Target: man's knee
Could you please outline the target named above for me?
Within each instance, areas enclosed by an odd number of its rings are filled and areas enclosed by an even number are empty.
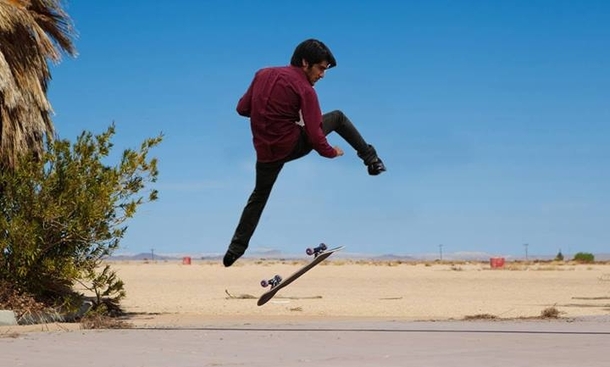
[[[340,110],[335,110],[326,114],[330,119],[337,120],[341,121],[345,119],[345,117],[344,113]]]
[[[346,120],[348,121],[346,117],[342,111],[338,110],[335,110],[330,112],[323,115],[323,130],[326,135],[333,131],[336,131],[344,128]]]

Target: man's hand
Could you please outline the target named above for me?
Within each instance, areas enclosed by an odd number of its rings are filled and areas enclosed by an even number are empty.
[[[336,153],[336,157],[343,156],[344,154],[343,150],[339,147],[338,146],[334,146],[334,148]]]

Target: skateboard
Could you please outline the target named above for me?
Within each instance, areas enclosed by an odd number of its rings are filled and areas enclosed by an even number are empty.
[[[262,306],[274,297],[276,293],[296,280],[311,269],[326,259],[335,252],[344,248],[344,246],[337,247],[329,250],[326,245],[323,243],[314,248],[308,248],[306,251],[307,255],[314,256],[313,260],[291,275],[285,279],[283,279],[278,275],[276,275],[272,278],[268,280],[261,280],[261,287],[266,287],[271,286],[270,290],[261,295],[257,303],[258,306]]]

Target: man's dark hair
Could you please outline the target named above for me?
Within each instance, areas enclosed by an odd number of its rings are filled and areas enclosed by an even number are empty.
[[[302,60],[305,60],[310,66],[325,61],[329,63],[329,68],[336,66],[336,61],[330,49],[321,41],[314,39],[308,39],[299,44],[294,51],[290,64],[294,66],[301,67],[302,65]]]

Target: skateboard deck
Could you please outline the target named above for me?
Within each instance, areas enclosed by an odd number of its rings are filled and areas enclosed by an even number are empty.
[[[263,294],[261,296],[258,300],[257,305],[262,306],[274,297],[276,293],[296,280],[317,265],[326,259],[334,253],[344,248],[344,246],[340,246],[332,249],[320,249],[320,247],[313,249],[308,249],[307,252],[310,255],[315,255],[315,258],[310,262],[284,280],[277,275],[269,281],[263,280],[260,285],[264,286],[271,285],[271,289]]]

